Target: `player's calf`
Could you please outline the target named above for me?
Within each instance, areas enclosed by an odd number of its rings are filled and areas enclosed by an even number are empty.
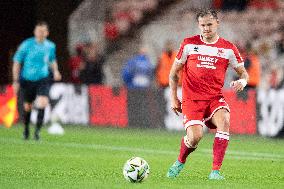
[[[34,137],[35,140],[39,140],[40,139],[40,135],[39,135],[41,128],[43,124],[44,114],[44,109],[38,109],[38,113],[36,127]]]
[[[28,140],[29,138],[30,132],[29,128],[31,113],[31,105],[26,103],[24,105],[24,125],[23,138],[24,140]]]
[[[220,171],[219,171],[222,165],[222,164],[225,154],[228,145],[229,139],[229,133],[220,131],[217,131],[216,135],[215,136],[213,147],[213,163],[212,170],[209,176],[209,179],[212,180],[223,180],[224,178],[220,173]]]
[[[182,163],[185,163],[187,158],[189,154],[193,152],[197,148],[197,144],[199,143],[194,143],[194,145],[189,141],[188,136],[184,136],[181,141],[180,152],[180,153],[178,157],[178,161]]]
[[[27,128],[25,128],[23,132],[23,138],[24,140],[28,140],[30,135],[29,129]]]
[[[37,101],[39,102],[37,103],[38,109],[38,113],[37,118],[36,127],[34,135],[34,139],[37,140],[41,139],[40,138],[40,131],[42,127],[44,119],[44,116],[45,108],[48,104],[48,98],[47,96],[39,95]]]
[[[198,146],[192,146],[189,141],[187,136],[184,136],[181,141],[180,153],[178,157],[178,159],[169,169],[167,175],[167,177],[172,178],[174,178],[178,176],[181,171],[184,167],[184,165],[189,154],[193,152],[197,147]]]

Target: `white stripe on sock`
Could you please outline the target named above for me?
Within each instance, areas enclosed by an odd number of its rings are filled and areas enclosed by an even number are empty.
[[[225,132],[222,132],[218,131],[215,136],[216,137],[224,139],[229,140],[229,133]]]
[[[231,134],[227,133],[229,132],[217,131],[217,133],[224,134],[229,136]]]

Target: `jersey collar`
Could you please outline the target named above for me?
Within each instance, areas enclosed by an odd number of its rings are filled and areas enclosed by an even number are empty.
[[[219,41],[219,35],[215,41],[210,43],[206,42],[202,39],[202,35],[198,35],[200,36],[200,39],[203,43],[208,44],[213,44],[217,43],[218,39]]]
[[[35,37],[33,37],[36,44],[37,44],[41,45],[46,43],[47,39],[44,39],[44,41],[40,42],[39,43]]]

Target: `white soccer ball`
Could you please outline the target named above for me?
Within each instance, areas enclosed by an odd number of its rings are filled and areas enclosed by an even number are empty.
[[[149,174],[150,170],[150,168],[148,164],[143,158],[137,157],[132,157],[131,159],[127,160],[127,161],[124,165],[123,170],[123,174],[126,180],[127,180],[134,183],[139,182],[141,182],[147,178]]]

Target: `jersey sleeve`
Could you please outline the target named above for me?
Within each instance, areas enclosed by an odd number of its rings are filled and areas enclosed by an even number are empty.
[[[187,54],[185,46],[185,42],[183,42],[180,46],[180,48],[176,56],[175,61],[176,62],[180,64],[184,64],[186,62],[187,58]]]
[[[54,45],[52,45],[51,51],[49,57],[49,61],[51,64],[55,62],[56,60],[56,46]]]
[[[13,62],[16,63],[22,64],[25,58],[27,51],[27,45],[28,47],[27,41],[26,43],[25,41],[21,43],[16,52],[13,58]]]
[[[230,54],[229,61],[230,65],[234,68],[236,68],[240,66],[244,66],[243,58],[241,56],[239,52],[239,51],[235,45],[233,45],[232,49],[232,53]]]

